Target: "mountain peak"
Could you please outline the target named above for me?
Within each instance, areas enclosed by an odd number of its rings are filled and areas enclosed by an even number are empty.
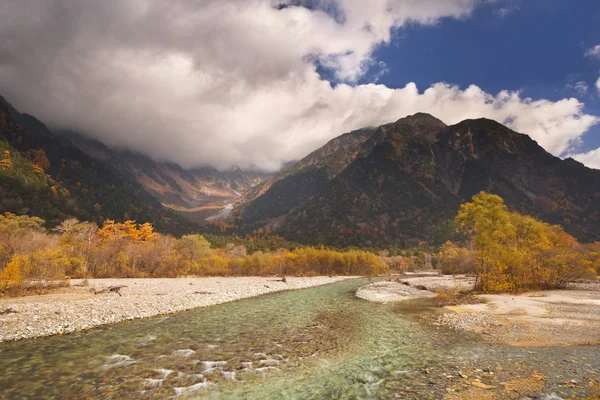
[[[428,126],[432,127],[433,126],[441,128],[445,128],[447,125],[443,122],[437,118],[430,114],[421,112],[419,112],[412,115],[407,116],[396,121],[396,124],[402,123],[407,124],[414,126]]]

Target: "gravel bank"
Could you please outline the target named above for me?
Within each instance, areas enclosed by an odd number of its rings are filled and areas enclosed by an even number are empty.
[[[417,288],[393,281],[385,281],[381,282],[376,282],[362,287],[356,292],[356,296],[365,300],[381,303],[385,303],[401,301],[426,297],[434,297],[436,293],[426,290],[422,290]]]
[[[15,313],[0,314],[0,342],[75,332],[89,329],[102,325],[166,314],[223,303],[279,291],[307,288],[336,282],[352,277],[288,277],[286,283],[279,281],[275,278],[253,277],[238,277],[220,278],[138,279],[90,279],[87,287],[81,286],[82,280],[73,280],[70,288],[63,293],[17,298],[0,299],[0,311],[11,309]],[[93,290],[99,291],[112,286],[125,286],[117,293],[113,292],[94,294]]]
[[[398,276],[397,279],[373,283],[362,287],[357,291],[356,296],[365,300],[382,303],[394,302],[426,297],[434,297],[436,291],[443,289],[455,288],[459,290],[472,290],[475,283],[474,277],[459,275],[452,276],[448,275],[438,275],[428,274],[428,276],[407,274]]]
[[[479,295],[488,303],[445,307],[453,312],[440,316],[435,324],[459,330],[482,333],[486,339],[518,346],[558,346],[600,343],[600,283],[596,282],[571,283],[566,290],[556,290],[525,293],[520,295]]]

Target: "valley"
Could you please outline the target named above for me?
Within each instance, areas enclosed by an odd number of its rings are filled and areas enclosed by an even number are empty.
[[[117,172],[130,179],[135,179],[143,188],[166,208],[172,210],[191,222],[201,225],[227,217],[232,205],[239,202],[247,192],[268,178],[269,174],[258,171],[243,171],[237,167],[226,171],[221,171],[208,167],[185,169],[174,163],[156,161],[142,154],[126,150],[112,149],[100,142],[77,133],[64,131],[62,135],[72,141],[73,144],[94,159],[112,166]]]
[[[452,0],[169,0],[15,0],[0,2],[0,400],[14,400],[163,400],[208,399],[306,400],[600,400],[600,5],[599,1]]]

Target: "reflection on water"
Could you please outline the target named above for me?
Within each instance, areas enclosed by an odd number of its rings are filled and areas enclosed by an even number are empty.
[[[274,294],[160,318],[129,322],[80,334],[36,339],[0,345],[0,393],[7,398],[137,398],[158,399],[174,397],[185,398],[317,399],[324,398],[441,398],[460,372],[487,366],[510,368],[516,364],[525,371],[535,369],[548,375],[547,390],[564,390],[559,386],[567,378],[585,376],[591,371],[600,371],[600,351],[595,346],[549,349],[523,349],[488,345],[475,336],[455,333],[418,322],[418,313],[435,312],[422,303],[411,303],[400,306],[372,304],[355,298],[352,294],[365,280],[353,280],[311,289]],[[572,392],[578,388],[563,388]]]

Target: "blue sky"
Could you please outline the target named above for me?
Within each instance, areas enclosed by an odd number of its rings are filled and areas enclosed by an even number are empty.
[[[433,26],[414,25],[395,30],[391,43],[379,46],[373,57],[385,63],[387,72],[380,77],[378,82],[390,87],[401,87],[413,81],[422,90],[439,81],[460,85],[463,89],[471,84],[477,85],[487,92],[495,94],[502,90],[521,90],[523,97],[544,98],[555,101],[568,97],[575,97],[585,103],[585,111],[600,117],[600,94],[595,85],[600,75],[600,57],[585,57],[585,51],[600,43],[600,0],[506,0],[478,7],[468,19],[445,18]],[[583,143],[579,150],[586,151],[600,147],[600,125],[594,125],[583,138]],[[585,94],[574,89],[575,82],[585,82],[589,88]],[[361,81],[368,81],[381,71],[377,65]]]

